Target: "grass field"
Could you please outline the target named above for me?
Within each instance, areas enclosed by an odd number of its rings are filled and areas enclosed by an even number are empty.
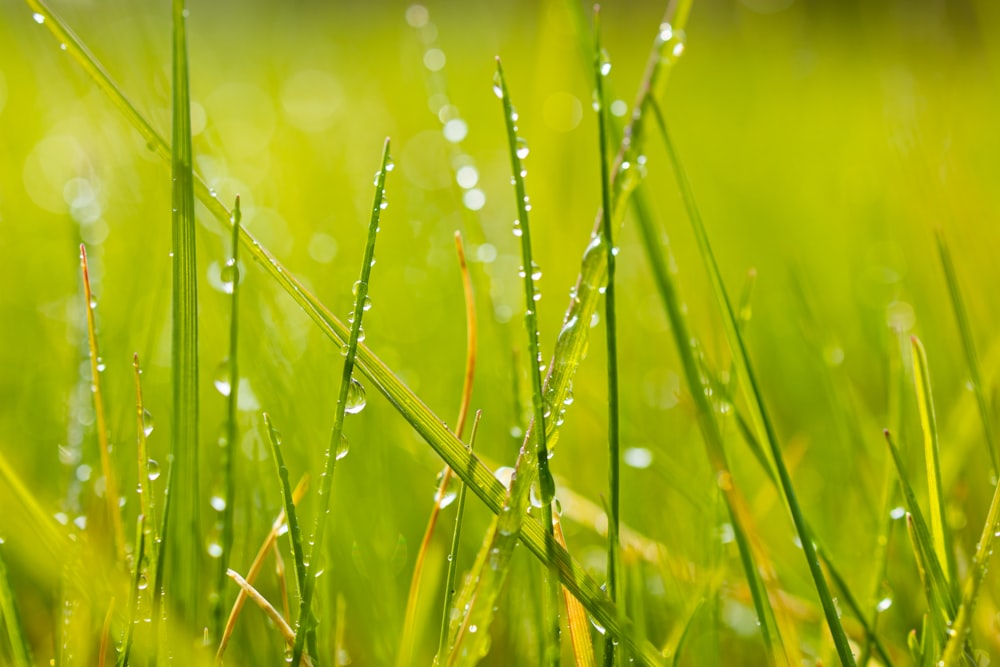
[[[796,0],[685,0],[606,3],[596,23],[592,6],[561,0],[504,3],[132,2],[125,0],[0,0],[0,539],[0,664],[359,664],[978,665],[1000,660],[1000,581],[989,566],[1000,507],[997,485],[1000,239],[1000,10],[987,0],[835,2]]]

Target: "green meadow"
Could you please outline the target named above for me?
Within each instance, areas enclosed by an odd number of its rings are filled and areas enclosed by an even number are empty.
[[[1000,526],[998,402],[1000,238],[1000,9],[988,0],[688,0],[588,3],[561,1],[385,3],[0,0],[0,665],[32,665],[835,665],[990,665],[1000,658],[1000,582],[990,561]]]

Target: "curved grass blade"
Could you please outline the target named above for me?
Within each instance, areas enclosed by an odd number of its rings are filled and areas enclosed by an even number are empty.
[[[235,503],[234,448],[238,435],[238,396],[239,378],[238,355],[238,337],[239,329],[238,304],[240,277],[239,272],[239,230],[241,219],[240,199],[237,195],[232,212],[231,255],[223,270],[223,282],[231,285],[228,369],[228,393],[226,397],[226,438],[222,453],[223,503],[221,539],[222,553],[218,560],[216,590],[218,595],[213,612],[216,638],[220,637],[224,627],[226,575],[230,563],[233,539]]]
[[[286,515],[283,508],[273,523],[270,531],[255,557],[247,573],[246,580],[252,585],[263,567],[266,556],[275,547],[279,535],[286,522]],[[245,603],[247,596],[246,591],[241,588],[234,603],[221,638],[215,659],[217,665],[222,663],[222,658],[234,630],[236,621]],[[292,503],[297,504],[303,496],[308,486],[309,475],[304,475],[296,486],[292,494]]]
[[[251,600],[253,600],[280,632],[286,644],[291,647],[295,640],[295,633],[287,622],[266,598],[234,570],[230,569],[227,574]],[[302,662],[308,667],[313,664],[309,656],[304,656]]]
[[[369,348],[362,344],[357,347],[357,365],[413,428],[462,479],[493,513],[501,512],[506,494],[503,486],[492,473],[444,424]],[[553,397],[552,404],[562,404],[587,344],[588,323],[596,308],[599,284],[604,270],[604,254],[589,248],[583,260],[575,294],[566,315],[546,384]],[[76,61],[139,133],[153,152],[165,160],[170,160],[170,147],[137,110],[81,41],[42,0],[25,0],[26,4],[43,18],[43,22],[70,57]],[[242,226],[239,238],[251,256],[333,342],[343,344],[349,339],[349,330],[291,273]],[[598,585],[567,553],[556,545],[555,562],[563,582],[610,634],[617,635],[623,627],[615,610]],[[643,96],[652,90],[662,63],[661,54],[678,44],[675,37],[665,38],[662,29],[657,35],[642,86]],[[533,519],[522,524],[521,538],[532,553],[543,562],[548,562],[548,542],[541,526]],[[230,224],[231,213],[214,195],[202,178],[196,176],[194,192],[214,217],[225,224]],[[642,664],[658,664],[659,654],[651,644],[644,642],[641,646],[631,647]],[[625,213],[620,199],[629,195],[632,189],[616,188],[613,202],[614,220],[619,222]],[[632,138],[622,155],[637,156],[639,132],[631,131]],[[616,161],[613,179],[622,175],[622,159]],[[531,476],[532,468],[527,468],[522,476]],[[170,516],[166,502],[163,517]]]
[[[979,360],[970,323],[950,252],[942,231],[938,228],[935,235],[941,262],[967,362],[969,374],[983,426],[984,433],[995,476],[1000,471],[1000,466],[992,421],[991,413],[982,379]]]
[[[527,153],[525,140],[517,135],[517,114],[514,110],[501,63],[498,56],[496,79],[503,108],[516,200],[517,218],[514,224],[514,234],[520,238],[523,265],[520,273],[524,287],[525,311],[529,357],[529,374],[532,384],[532,398],[537,474],[544,527],[554,545],[553,503],[555,495],[555,485],[549,467],[546,421],[552,410],[559,407],[554,403],[546,406],[542,375],[545,368],[539,342],[537,310],[540,293],[536,292],[535,283],[541,274],[532,258],[531,233],[528,213],[530,208],[524,180],[524,171],[521,160]],[[559,582],[554,572],[548,579],[545,601],[549,625],[545,664],[558,665],[560,661]],[[514,479],[512,489],[518,484]]]
[[[915,387],[924,443],[924,456],[927,474],[929,501],[930,527],[933,547],[950,586],[957,591],[957,578],[954,559],[946,526],[944,501],[940,468],[940,454],[937,425],[926,352],[919,338],[911,336],[911,345]]]
[[[840,620],[838,611],[825,578],[792,485],[791,479],[782,457],[781,449],[767,410],[726,290],[688,180],[669,136],[664,118],[655,99],[649,98],[649,106],[653,111],[671,162],[698,244],[721,313],[726,334],[746,400],[751,407],[751,416],[757,431],[769,446],[773,464],[778,475],[781,490],[798,536],[840,660],[846,666],[854,666],[854,657]]]
[[[0,612],[7,634],[15,667],[29,667],[33,664],[29,644],[10,583],[9,573],[2,553],[4,549],[0,548]]]
[[[144,515],[140,515],[137,520],[134,562],[132,570],[130,590],[130,601],[124,639],[122,643],[122,649],[118,657],[117,665],[121,667],[130,664],[131,653],[136,625],[138,623],[140,598],[142,593],[140,585],[140,578],[142,574],[142,565],[145,558],[146,532],[145,527],[146,519]],[[151,650],[158,650],[155,646]]]
[[[399,654],[397,661],[398,667],[405,667],[412,662],[413,641],[417,620],[417,604],[425,559],[440,512],[448,504],[447,491],[452,481],[452,469],[446,466],[441,473],[432,508],[413,570],[408,597]],[[466,320],[466,353],[463,385],[455,431],[456,436],[461,439],[469,408],[475,372],[477,337],[477,327],[473,289],[461,235],[456,231],[455,240],[463,286]],[[442,636],[437,655],[441,657],[447,638],[447,622],[442,630]],[[457,554],[453,553],[448,565],[449,577],[457,565]],[[445,608],[448,612],[453,584],[449,584],[446,590]],[[460,533],[462,505],[456,515],[455,534]],[[453,540],[453,549],[458,546]]]
[[[105,497],[107,504],[108,519],[111,527],[113,553],[120,564],[124,559],[124,536],[119,498],[117,475],[110,458],[110,449],[100,376],[104,368],[99,352],[96,330],[95,317],[96,299],[92,293],[85,245],[81,244],[80,249],[81,268],[84,290],[88,337],[88,344],[92,382],[91,386],[94,404],[95,420],[102,472],[105,480]]]
[[[438,650],[434,660],[434,665],[438,665],[450,649],[449,641],[451,622],[453,615],[453,606],[456,589],[458,566],[458,557],[467,496],[467,486],[462,483],[458,496],[458,504],[452,541],[449,555],[444,604]],[[477,411],[473,424],[469,445],[470,451],[473,450],[480,420],[482,415],[481,411]]]
[[[336,462],[346,451],[342,445],[344,420],[348,405],[348,398],[355,381],[353,375],[363,317],[366,307],[371,269],[374,263],[374,251],[381,213],[383,209],[386,174],[393,168],[389,154],[390,143],[388,137],[384,143],[380,165],[376,178],[374,199],[359,281],[355,284],[355,299],[351,328],[347,346],[331,438],[326,454],[326,462],[320,489],[320,509],[310,543],[310,551],[304,567],[304,582],[292,658],[292,667],[297,667],[302,656],[305,637],[309,632],[312,597],[314,593],[316,577],[312,574],[316,568],[316,559],[321,552],[325,530],[330,509],[330,499]]]
[[[576,667],[596,667],[596,663],[590,631],[591,625],[588,619],[583,605],[565,589],[563,589],[567,620]],[[555,536],[558,543],[564,548],[568,549],[560,523],[557,519],[555,526]],[[609,522],[609,531],[613,529]]]
[[[173,30],[172,67],[173,89],[172,118],[172,252],[173,274],[172,305],[173,436],[171,486],[177,517],[168,528],[173,531],[171,577],[172,600],[178,615],[192,628],[198,627],[199,602],[202,595],[200,585],[201,555],[198,513],[199,505],[199,435],[197,277],[195,246],[195,203],[192,153],[185,0],[172,0]]]
[[[617,249],[614,243],[611,216],[611,187],[607,155],[608,137],[608,119],[607,102],[604,89],[604,79],[610,71],[611,65],[601,44],[599,20],[599,8],[595,6],[594,21],[594,75],[597,104],[602,213],[601,236],[605,247],[611,249],[606,255],[607,277],[605,296],[605,315],[607,356],[609,491],[607,582],[608,595],[613,602],[618,603],[620,599],[619,591],[621,546],[618,539],[620,531],[620,469],[618,359],[615,278]],[[605,643],[604,666],[609,667],[615,664],[615,642],[610,640]]]
[[[943,627],[955,619],[956,603],[942,566],[935,550],[932,536],[918,503],[904,466],[902,458],[889,431],[885,429],[884,435],[895,466],[908,511],[912,517],[914,541],[918,549],[916,556],[922,559],[927,575],[928,587],[931,594],[927,601],[932,614],[936,615],[935,624],[941,621]]]

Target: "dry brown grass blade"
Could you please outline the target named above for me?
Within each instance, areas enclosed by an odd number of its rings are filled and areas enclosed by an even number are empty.
[[[283,509],[274,522],[270,531],[248,570],[246,580],[251,586],[262,569],[266,556],[275,544],[285,520],[285,514]],[[223,655],[234,630],[236,621],[244,605],[249,594],[247,590],[241,586],[241,590],[236,599],[226,623],[216,656],[216,663],[221,664]],[[309,478],[308,474],[302,477],[293,492],[293,503],[297,505],[308,488]]]
[[[567,617],[575,663],[576,667],[597,667],[590,634],[590,623],[583,605],[563,586],[563,594],[565,601]],[[568,549],[561,526],[558,520],[554,523],[555,537],[558,543]]]
[[[241,587],[241,593],[253,600],[264,612],[279,630],[289,648],[295,643],[295,633],[284,618],[262,594],[258,591],[243,577],[230,568],[226,574]],[[311,667],[313,663],[308,655],[303,655],[302,661],[307,667]]]
[[[440,477],[440,481],[434,497],[434,502],[415,562],[409,590],[403,628],[403,633],[396,665],[400,667],[405,667],[412,662],[413,646],[415,634],[417,605],[425,560],[453,473],[450,467],[445,466]],[[467,337],[465,370],[462,393],[455,431],[456,435],[461,439],[468,415],[475,371],[477,335],[477,326],[473,288],[461,235],[456,230],[455,241],[463,285],[466,315]]]

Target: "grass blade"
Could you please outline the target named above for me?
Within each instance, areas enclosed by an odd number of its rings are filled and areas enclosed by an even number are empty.
[[[924,454],[927,476],[931,535],[935,552],[950,586],[956,587],[956,571],[945,520],[945,510],[940,468],[940,455],[937,425],[928,365],[925,348],[918,337],[912,335],[911,344],[916,394],[924,442]]]
[[[917,546],[916,557],[923,560],[931,595],[927,599],[931,613],[936,615],[935,623],[941,622],[943,627],[955,619],[956,603],[952,595],[952,588],[948,585],[947,578],[933,545],[933,538],[921,511],[907,474],[900,453],[887,429],[884,434],[894,464],[896,469],[908,511],[912,517],[914,542]]]
[[[438,650],[433,664],[438,665],[449,650],[449,638],[458,568],[458,556],[467,496],[467,486],[462,484],[458,496],[458,504],[451,547],[449,552],[448,567],[440,637]],[[480,420],[482,415],[481,411],[477,411],[473,424],[472,431],[469,442],[470,451],[473,450]]]
[[[925,615],[921,635],[920,664],[929,664],[933,657],[938,654],[940,641],[945,631],[946,623],[933,608],[936,593],[928,575],[928,562],[924,555],[926,551],[917,534],[912,514],[907,514],[906,518],[908,535],[914,552],[920,580],[924,588],[924,594],[930,608],[929,614]]]
[[[105,616],[104,622],[102,626],[98,665],[102,667],[106,666],[107,655],[107,651],[110,640],[111,623],[114,615],[114,607],[115,599],[112,597],[109,602],[108,610]]]
[[[545,368],[538,338],[537,310],[540,293],[536,292],[535,283],[541,274],[532,258],[528,197],[525,186],[521,157],[527,155],[526,141],[517,135],[517,114],[514,110],[501,63],[498,56],[496,79],[502,104],[515,191],[517,215],[514,225],[514,234],[520,238],[523,265],[520,273],[524,287],[525,311],[529,357],[529,374],[532,384],[532,401],[537,469],[543,524],[550,538],[550,544],[554,544],[553,502],[555,495],[555,485],[549,467],[549,454],[546,423],[547,417],[560,404],[552,403],[546,406],[542,375]],[[558,665],[560,660],[559,584],[557,574],[548,577],[546,602],[548,611],[546,615],[550,623],[545,664]]]
[[[238,304],[240,277],[239,272],[239,231],[241,219],[240,199],[237,195],[232,212],[231,256],[223,269],[223,283],[231,285],[228,369],[228,392],[226,398],[226,438],[222,451],[223,501],[221,541],[222,552],[218,560],[216,590],[218,595],[213,612],[215,627],[214,637],[219,638],[223,629],[225,606],[225,583],[230,562],[233,539],[235,503],[234,449],[238,434],[238,396],[239,378],[238,355],[238,337],[239,329]]]
[[[173,279],[172,299],[173,445],[172,452],[173,462],[170,480],[176,519],[167,528],[173,532],[171,576],[172,599],[178,614],[192,629],[198,626],[199,601],[203,595],[200,586],[201,554],[198,514],[199,506],[199,432],[197,284],[197,270],[195,248],[195,209],[186,28],[187,13],[184,0],[172,0],[173,30],[172,68],[173,86],[172,123],[172,247]]]
[[[29,644],[10,583],[9,572],[0,547],[0,609],[10,645],[15,667],[29,667],[33,664]]]
[[[118,489],[117,475],[110,458],[110,449],[100,376],[105,366],[99,354],[94,310],[97,304],[96,298],[92,293],[85,245],[80,244],[80,256],[87,320],[88,341],[92,384],[91,388],[94,402],[95,420],[102,472],[105,482],[105,497],[107,504],[108,519],[111,527],[113,551],[118,562],[124,561],[124,536],[119,501],[120,495]]]
[[[604,89],[604,80],[611,68],[600,41],[599,12],[595,6],[594,23],[594,74],[597,103],[602,214],[601,232],[602,242],[611,251],[606,254],[607,278],[605,297],[605,312],[607,353],[609,492],[609,531],[607,569],[607,588],[610,599],[617,604],[620,599],[619,589],[621,548],[618,538],[620,530],[620,468],[618,363],[615,280],[617,250],[613,239],[611,213],[611,187],[607,156],[608,136],[608,118],[607,101]],[[604,664],[607,667],[615,664],[615,641],[606,641],[605,645]]]
[[[935,235],[941,262],[967,362],[969,374],[983,426],[984,433],[995,475],[1000,471],[1000,466],[990,410],[982,379],[979,360],[968,316],[949,249],[942,231],[938,230]]]
[[[854,666],[854,657],[840,620],[838,611],[825,578],[792,485],[790,476],[783,461],[781,449],[768,413],[735,316],[689,183],[669,136],[664,118],[655,99],[650,98],[649,103],[652,108],[672,165],[698,244],[721,313],[728,342],[733,355],[738,377],[758,432],[768,444],[784,498],[798,536],[823,609],[827,624],[837,649],[838,657],[845,666]]]
[[[280,532],[286,521],[286,515],[283,508],[272,524],[271,529],[255,557],[249,569],[245,580],[252,585],[263,568],[265,557],[275,546]],[[215,658],[216,664],[221,664],[222,658],[234,630],[236,621],[245,603],[247,596],[246,591],[242,587],[237,596],[225,626]],[[304,495],[308,485],[308,475],[302,477],[292,493],[292,503],[297,504]]]
[[[263,417],[266,428],[280,486],[283,503],[283,510],[288,526],[288,531],[291,543],[293,574],[300,597],[304,588],[304,577],[305,573],[304,554],[300,525],[298,521],[294,498],[290,484],[288,472],[281,450],[281,442],[268,414],[264,413]]]
[[[446,466],[441,472],[440,481],[434,497],[434,501],[414,567],[410,585],[397,664],[401,667],[411,664],[417,616],[417,604],[425,559],[440,512],[448,504],[447,493],[452,477],[452,469]],[[455,430],[456,437],[462,438],[470,404],[475,372],[477,329],[473,288],[464,250],[461,234],[456,231],[455,240],[463,286],[466,318],[466,357],[462,393]],[[447,623],[445,623],[437,655],[442,656],[447,637]],[[449,577],[457,564],[457,554],[453,553],[448,565]],[[461,504],[456,517],[455,534],[459,533],[463,506]],[[446,590],[445,608],[448,613],[453,583]],[[453,548],[457,548],[457,543],[453,541]]]
[[[281,615],[265,597],[241,576],[236,572],[230,569],[227,574],[240,588],[245,594],[259,606],[282,635],[285,642],[289,647],[294,643],[296,635],[285,619]],[[305,656],[302,662],[308,667],[313,664],[309,657]]]
[[[505,489],[492,473],[444,424],[369,348],[362,344],[357,347],[357,365],[413,428],[462,479],[493,513],[499,513],[504,505]],[[603,277],[605,255],[589,248],[582,263],[575,296],[567,312],[546,383],[554,405],[562,402],[586,348],[590,317],[596,310],[599,284]],[[148,123],[82,42],[42,0],[25,0],[26,4],[43,18],[42,24],[53,34],[57,44],[64,44],[66,54],[76,62],[143,138],[155,154],[169,162],[170,146]],[[312,293],[242,226],[239,237],[248,253],[316,324],[322,332],[338,345],[346,343],[350,331]],[[594,580],[562,549],[556,545],[555,562],[563,582],[611,635],[618,635],[624,626],[615,609]],[[664,59],[662,55],[679,44],[675,30],[668,39],[661,30],[657,35],[642,86],[642,92],[653,90]],[[543,562],[549,562],[548,541],[540,524],[530,518],[521,526],[521,538],[532,553]],[[230,225],[231,212],[214,195],[202,178],[195,177],[195,194],[217,220]],[[641,664],[659,664],[659,652],[645,641],[641,646],[630,646]],[[620,222],[624,214],[623,202],[632,190],[623,186],[614,189],[613,220]],[[628,145],[627,155],[637,157],[641,146],[633,119],[632,141]],[[621,177],[623,160],[618,159],[613,174],[613,181]],[[169,516],[170,502],[165,502],[164,517]]]
[[[316,561],[321,549],[329,512],[333,477],[337,460],[346,454],[343,424],[348,409],[353,413],[359,411],[363,404],[347,405],[352,392],[362,390],[353,376],[364,311],[367,311],[369,282],[374,259],[374,251],[381,213],[384,207],[384,192],[387,173],[393,168],[389,155],[390,143],[388,137],[384,144],[379,170],[376,175],[375,194],[359,281],[355,285],[355,301],[351,320],[352,324],[347,345],[331,440],[326,452],[326,466],[321,480],[319,513],[310,542],[311,546],[304,570],[304,587],[300,593],[301,601],[292,659],[293,667],[298,665],[302,655],[305,637],[309,632],[312,597],[314,593]]]
[[[138,622],[140,598],[142,594],[140,579],[142,575],[142,563],[146,556],[145,547],[146,543],[145,516],[140,514],[137,521],[134,561],[132,570],[130,590],[130,599],[124,639],[117,663],[120,667],[130,664],[131,653],[136,626]],[[159,647],[153,646],[151,650],[155,651]]]
[[[591,625],[587,617],[586,612],[582,604],[564,588],[564,601],[566,608],[567,621],[576,667],[596,667],[596,663],[590,631]],[[564,548],[568,548],[560,523],[557,519],[555,526],[555,534],[557,542]],[[609,531],[613,528],[609,522]]]

